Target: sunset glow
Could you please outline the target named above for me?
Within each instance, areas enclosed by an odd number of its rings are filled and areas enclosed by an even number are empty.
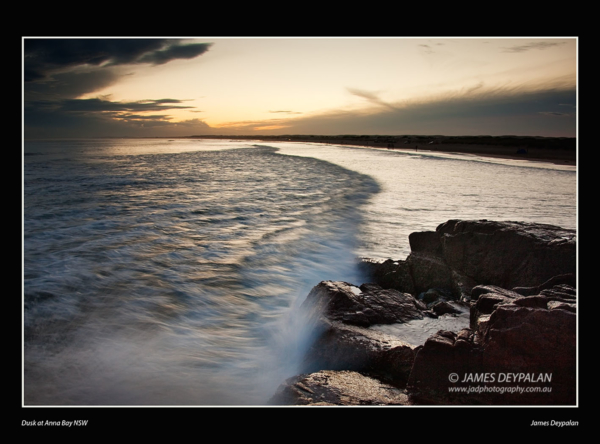
[[[268,134],[362,134],[530,135],[575,137],[576,131],[577,63],[577,38],[277,38],[87,39],[25,38],[23,44],[25,137],[186,136],[206,134],[251,134],[259,131]]]

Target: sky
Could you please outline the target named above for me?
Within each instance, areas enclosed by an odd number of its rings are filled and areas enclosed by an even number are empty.
[[[105,137],[182,137],[196,135],[356,134],[403,135],[508,135],[562,137],[577,137],[578,38],[574,37],[463,37],[418,37],[300,37],[280,38],[264,37],[124,38],[22,37],[23,134],[25,139]]]

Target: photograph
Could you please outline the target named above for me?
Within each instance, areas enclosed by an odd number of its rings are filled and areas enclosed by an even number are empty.
[[[405,418],[481,414],[514,415],[513,424],[532,430],[576,429],[580,428],[578,304],[578,36],[542,36],[532,37],[351,37],[204,37],[200,36],[148,37],[22,36],[22,286],[21,429],[83,429],[106,424],[102,417],[138,409],[151,416],[171,406],[180,409],[387,410]]]

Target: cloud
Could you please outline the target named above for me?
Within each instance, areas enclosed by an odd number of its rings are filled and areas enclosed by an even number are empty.
[[[109,67],[121,65],[144,63],[155,65],[167,63],[172,60],[193,58],[206,52],[213,43],[180,44],[180,39],[36,39],[25,38],[24,43],[24,78],[25,82],[37,81],[48,78],[51,74],[83,66],[102,67]]]
[[[464,95],[469,95],[476,92],[480,90],[484,87],[484,84],[481,80],[479,83],[473,86],[466,89],[466,94]]]
[[[118,124],[128,124],[143,123],[144,127],[155,126],[175,125],[168,114],[168,110],[193,108],[182,104],[185,101],[168,98],[153,100],[146,100],[131,102],[118,102],[97,98],[85,99],[41,100],[25,103],[25,138],[42,137],[80,137],[86,134],[96,138],[108,135],[132,135],[125,133],[133,127]],[[197,119],[191,119],[192,124],[205,128],[210,128],[205,123]]]
[[[163,115],[151,115],[129,114],[121,114],[119,117],[124,120],[130,121],[139,120],[154,120],[163,121],[168,120],[166,121],[173,119],[169,116]]]
[[[122,76],[110,70],[96,70],[88,72],[74,73],[75,72],[56,74],[52,79],[41,82],[30,82],[25,85],[25,101],[42,100],[59,100],[69,98],[75,98],[87,93],[103,89],[116,83]]]
[[[443,46],[446,44],[442,42],[436,42],[434,43],[430,41],[426,44],[419,44],[417,45],[417,49],[423,54],[435,54],[437,51],[433,49],[435,48],[432,46]]]
[[[289,126],[288,122],[294,122],[297,120],[289,119],[269,119],[265,120],[256,120],[238,121],[226,123],[219,124],[217,128],[220,130],[225,129],[234,131],[238,133],[241,131],[247,131],[251,132],[255,131],[259,128],[266,128],[285,127]]]
[[[567,42],[534,42],[529,44],[521,45],[516,45],[509,47],[504,48],[503,52],[523,52],[531,50],[544,50],[552,47],[561,45]]]
[[[173,45],[164,50],[156,51],[147,54],[138,61],[138,63],[150,63],[154,65],[160,65],[178,59],[189,59],[194,58],[208,51],[212,43],[193,43],[195,44],[177,45]]]
[[[389,103],[382,100],[377,93],[355,88],[349,88],[349,87],[345,89],[352,94],[365,99],[370,102],[375,104],[395,110],[395,109],[399,109],[394,105]]]
[[[294,114],[302,114],[302,112],[296,112],[288,110],[281,110],[271,111],[270,109],[269,113],[277,113]]]
[[[25,134],[53,134],[61,130],[81,132],[77,127],[92,130],[92,123],[100,126],[95,131],[101,133],[124,129],[123,122],[147,122],[144,124],[163,125],[170,122],[169,110],[195,108],[183,104],[185,100],[165,98],[128,102],[109,101],[109,96],[83,99],[79,97],[105,89],[131,73],[131,66],[142,64],[153,66],[164,64],[174,60],[194,58],[208,51],[212,43],[182,43],[182,39],[85,39],[47,39],[25,38],[23,44]],[[205,128],[198,120],[192,119],[193,125]]]
[[[564,104],[575,103],[577,91],[573,88],[558,89],[552,88],[530,91],[519,88],[485,88],[481,83],[473,87],[440,97],[400,104],[359,110],[334,110],[284,119],[249,122],[235,122],[221,126],[217,130],[248,134],[260,130],[276,134],[383,134],[402,135],[406,134],[483,135],[503,135],[558,136],[574,137],[576,133],[576,114],[565,115],[560,110]],[[378,95],[368,91],[351,90],[357,95],[375,103],[381,102]],[[557,119],[557,114],[562,114],[564,118]]]
[[[570,115],[569,113],[553,112],[540,112],[540,114],[551,116],[556,116],[565,117]]]
[[[286,125],[266,125],[262,126],[257,126],[253,128],[253,131],[270,131],[283,129],[289,127]]]
[[[423,48],[422,51],[423,52],[427,54],[430,54],[434,52],[430,45],[424,44],[419,44],[418,46],[421,48]]]
[[[38,109],[48,109],[52,108],[53,111],[77,113],[125,112],[135,112],[162,111],[172,109],[184,109],[193,107],[176,105],[182,102],[181,100],[169,99],[147,100],[131,102],[116,102],[94,98],[89,99],[71,99],[60,101],[39,101],[27,104],[28,107],[34,107]]]
[[[180,39],[31,39],[24,39],[23,59],[25,95],[25,101],[38,100],[58,100],[77,97],[103,89],[119,81],[125,75],[132,75],[124,69],[137,64],[161,65],[173,60],[194,58],[208,51],[212,43],[204,43],[182,44]]]
[[[165,137],[184,136],[195,134],[209,133],[213,130],[208,124],[199,119],[192,119],[181,122],[173,122],[168,113],[162,113],[142,114],[120,110],[112,110],[112,106],[106,106],[104,112],[79,111],[75,112],[60,112],[36,107],[25,113],[25,139],[44,138],[97,137],[152,137],[161,136]]]

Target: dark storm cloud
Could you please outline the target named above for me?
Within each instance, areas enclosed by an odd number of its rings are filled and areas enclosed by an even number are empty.
[[[183,122],[173,123],[169,115],[161,114],[143,115],[126,111],[84,112],[49,112],[50,110],[36,107],[25,113],[25,139],[44,138],[83,137],[127,137],[184,136],[209,132],[211,128],[204,122],[198,119],[191,119]]]
[[[164,99],[129,102],[116,102],[94,98],[90,99],[71,99],[59,101],[39,101],[28,103],[26,109],[29,107],[40,110],[47,109],[52,109],[59,112],[80,113],[119,112],[134,112],[163,111],[171,109],[184,109],[193,107],[176,105],[183,101],[172,99]]]
[[[163,64],[176,59],[190,59],[198,56],[206,52],[212,44],[210,43],[194,43],[196,44],[173,45],[163,50],[157,51],[147,54],[139,60],[139,63],[150,63],[156,65]]]
[[[163,64],[175,59],[189,59],[200,55],[206,52],[212,44],[208,43],[181,44],[179,39],[24,39],[24,81],[29,82],[47,78],[50,74],[84,65],[95,66],[115,66],[128,64],[147,63],[156,65]]]
[[[114,65],[133,62],[148,52],[161,49],[167,42],[163,39],[31,39],[24,39],[24,69],[26,82],[38,80],[46,77],[52,72],[84,65],[99,66],[110,62]]]
[[[156,66],[180,59],[191,59],[207,52],[213,43],[182,43],[182,39],[47,39],[25,38],[23,42],[24,106],[25,134],[34,136],[69,137],[86,135],[125,135],[126,131],[137,131],[142,126],[146,128],[168,124],[171,117],[166,114],[173,109],[192,109],[193,107],[183,105],[184,100],[167,98],[130,102],[118,102],[109,100],[109,95],[100,98],[78,99],[84,95],[100,91],[116,83],[125,76],[132,75],[131,68],[140,64]],[[186,125],[206,129],[207,125],[200,120],[192,119]],[[132,126],[137,121],[139,126]],[[153,115],[143,115],[149,112]]]
[[[25,84],[25,98],[26,102],[38,100],[59,100],[67,98],[74,98],[87,93],[103,89],[117,82],[117,81],[123,77],[112,70],[100,69],[87,72],[70,72],[58,74],[54,74],[51,80],[39,82],[29,82]]]
[[[205,53],[212,44],[204,43],[182,44],[180,39],[31,39],[25,38],[23,53],[25,92],[25,101],[45,99],[50,100],[73,98],[100,90],[115,83],[125,75],[132,75],[124,70],[126,66],[141,64],[159,65],[178,59],[190,59]]]
[[[139,132],[143,128],[162,126],[170,123],[171,117],[167,114],[169,110],[178,109],[188,109],[193,107],[181,105],[183,101],[172,99],[164,99],[129,102],[117,102],[95,98],[89,99],[42,100],[26,103],[24,110],[25,138],[46,137],[103,137],[108,135],[115,136],[131,136]],[[197,127],[203,129],[209,127],[203,122],[193,118]],[[149,115],[139,114],[148,112],[156,113]],[[144,122],[140,125],[133,125],[137,123]]]

